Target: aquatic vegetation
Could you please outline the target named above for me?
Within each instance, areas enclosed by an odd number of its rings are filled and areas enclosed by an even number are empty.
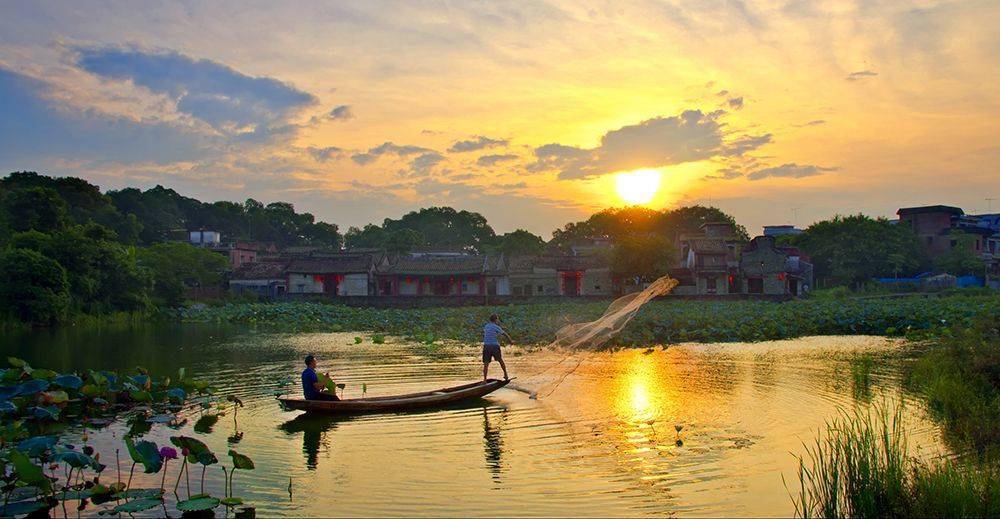
[[[1000,295],[977,293],[971,295],[959,294],[942,297],[868,298],[815,298],[782,302],[748,301],[702,301],[659,299],[646,304],[610,345],[647,347],[652,343],[752,341],[783,339],[812,335],[872,334],[921,338],[938,336],[970,325],[975,318],[987,315],[1000,320]],[[500,307],[485,306],[400,309],[359,308],[315,302],[234,303],[217,306],[194,306],[177,310],[173,317],[186,322],[233,322],[311,330],[372,332],[371,341],[376,344],[383,342],[386,334],[401,336],[425,343],[446,339],[475,343],[481,340],[482,325],[493,311],[501,314],[504,328],[521,344],[549,343],[559,329],[567,324],[594,320],[606,310],[609,301],[550,299],[544,301],[513,304]]]
[[[874,368],[874,357],[870,354],[860,354],[850,359],[851,378],[853,383],[852,387],[855,398],[863,400],[867,400],[870,396],[871,392],[871,374]]]
[[[797,494],[791,496],[799,517],[941,517],[996,516],[1000,511],[1000,479],[996,470],[990,467],[947,461],[927,463],[917,461],[909,457],[906,434],[902,424],[902,405],[890,412],[886,404],[880,404],[871,411],[856,411],[844,414],[828,423],[825,431],[811,445],[807,445],[805,455],[799,457]]]
[[[163,506],[167,474],[171,459],[184,458],[174,488],[175,494],[190,465],[196,463],[202,466],[200,494],[191,497],[191,486],[187,484],[188,500],[178,500],[176,507],[181,512],[208,510],[223,505],[229,507],[243,504],[243,499],[220,500],[203,493],[206,467],[219,463],[217,457],[199,440],[183,436],[170,437],[173,448],[137,438],[150,430],[153,424],[179,424],[177,415],[190,403],[205,409],[213,403],[212,391],[207,383],[186,378],[183,368],[174,382],[168,377],[156,379],[139,366],[133,376],[109,371],[61,374],[44,368],[34,368],[21,359],[8,358],[11,368],[0,370],[0,428],[0,475],[3,497],[0,516],[26,515],[61,505],[66,516],[66,501],[78,501],[78,510],[84,510],[89,503],[109,505],[97,511],[102,515],[133,514]],[[119,468],[115,483],[103,484],[100,477],[106,468],[83,432],[83,448],[62,441],[54,432],[63,431],[67,425],[103,427],[120,418],[130,426],[123,443],[132,463],[127,479],[123,482],[120,467],[119,450],[115,450],[115,465]],[[147,474],[160,474],[160,488],[150,489],[131,488],[137,465]],[[231,450],[235,470],[253,468],[253,461]],[[231,498],[232,482],[227,476],[226,499]]]
[[[907,376],[906,385],[925,398],[933,415],[943,421],[948,439],[958,444],[956,450],[966,450],[970,447],[982,459],[996,459],[1000,454],[1000,370],[1000,320],[994,316],[976,319],[970,327],[958,330],[930,343],[930,350],[915,360]]]

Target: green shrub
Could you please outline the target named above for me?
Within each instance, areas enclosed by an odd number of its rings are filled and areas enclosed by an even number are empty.
[[[64,268],[57,262],[35,251],[24,249],[13,249],[0,253],[0,311],[23,322],[42,325],[51,325],[66,318],[69,305],[69,286]]]

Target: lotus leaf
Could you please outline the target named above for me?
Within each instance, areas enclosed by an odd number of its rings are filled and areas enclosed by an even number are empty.
[[[152,489],[137,488],[135,489],[129,489],[114,495],[115,499],[162,499],[163,494],[163,490],[158,488]]]
[[[79,376],[71,374],[64,374],[55,377],[52,381],[55,384],[68,389],[79,390],[83,385],[83,380]]]
[[[23,368],[29,365],[25,361],[19,358],[13,357],[8,357],[7,359],[9,364],[14,367],[19,368]]]
[[[170,423],[177,419],[176,415],[170,414],[158,414],[151,417],[147,418],[147,423]]]
[[[104,393],[104,391],[99,385],[93,384],[85,384],[80,390],[83,395],[90,397],[95,397]]]
[[[2,401],[0,404],[0,413],[4,414],[13,413],[17,411],[17,407],[12,402],[8,401]]]
[[[163,462],[156,444],[149,441],[141,441],[134,444],[134,449],[140,458],[140,462],[144,467],[144,473],[157,473],[162,468]]]
[[[18,368],[19,369],[5,369],[0,377],[4,382],[9,383],[13,383],[18,382],[21,380],[24,373],[23,370]]]
[[[166,393],[169,400],[173,403],[182,403],[186,398],[186,392],[181,388],[170,388]]]
[[[49,382],[44,380],[30,380],[20,385],[19,395],[29,396],[45,390],[50,386]]]
[[[8,400],[15,397],[19,395],[21,388],[18,386],[0,386],[0,400]]]
[[[49,508],[53,505],[45,501],[36,500],[34,501],[22,501],[0,506],[0,517],[11,517],[28,515],[43,509]]]
[[[32,378],[37,379],[51,380],[60,374],[50,369],[36,368],[31,373]]]
[[[26,454],[19,451],[15,450],[10,452],[8,456],[20,481],[40,488],[47,491],[51,488],[51,482],[44,474],[41,467],[32,463]]]
[[[229,454],[232,458],[235,470],[236,469],[252,470],[255,468],[254,463],[248,456],[239,453],[232,449],[229,450]]]
[[[240,497],[229,497],[221,500],[221,504],[228,507],[237,506],[243,504],[244,500]]]
[[[137,402],[152,402],[152,395],[148,391],[134,390],[130,392],[130,397]]]
[[[59,492],[55,494],[55,497],[60,500],[72,500],[89,499],[95,494],[92,489],[86,489],[84,490],[71,490],[63,492]]]
[[[205,414],[198,419],[194,426],[194,431],[201,433],[210,433],[213,426],[219,421],[219,415],[215,414]]]
[[[151,378],[147,375],[143,374],[130,377],[133,383],[138,387],[146,390],[150,389],[151,385]]]
[[[52,460],[64,462],[74,468],[80,468],[89,467],[100,472],[104,467],[97,460],[90,456],[73,450],[68,450],[57,453]]]
[[[198,496],[194,496],[190,499],[178,502],[176,506],[179,511],[186,512],[191,512],[215,509],[220,503],[220,499],[205,495],[200,495]]]
[[[59,419],[60,410],[54,406],[43,407],[39,406],[32,408],[32,416],[38,419],[55,421]]]
[[[142,498],[130,501],[117,506],[110,510],[103,510],[99,513],[104,514],[115,515],[125,513],[131,514],[145,511],[162,505],[163,501],[159,498]]]
[[[37,436],[22,441],[17,444],[17,449],[30,457],[35,458],[41,457],[47,451],[53,448],[57,442],[57,438],[53,436]]]
[[[58,390],[54,391],[47,391],[42,393],[41,395],[44,403],[49,404],[64,404],[69,401],[69,395],[65,391]]]

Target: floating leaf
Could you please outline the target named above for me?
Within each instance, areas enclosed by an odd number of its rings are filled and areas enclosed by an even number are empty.
[[[55,495],[56,498],[62,501],[87,499],[91,498],[94,494],[93,490],[89,489],[83,490],[71,490],[63,492],[57,492]]]
[[[0,506],[0,516],[5,517],[11,517],[27,515],[51,507],[51,504],[45,501],[34,500],[36,501],[22,501]]]
[[[236,469],[252,470],[255,468],[254,463],[248,456],[239,453],[234,450],[230,449],[229,454],[232,458],[235,470]]]
[[[45,390],[50,386],[49,382],[44,380],[31,380],[20,385],[19,394],[25,396],[29,396]]]
[[[147,423],[170,423],[177,419],[176,415],[166,413],[164,414],[158,414],[151,417],[147,418]]]
[[[129,489],[114,495],[114,499],[162,499],[163,494],[163,490],[158,488],[152,489],[134,488],[136,489]]]
[[[25,361],[19,358],[13,357],[8,357],[7,359],[9,364],[14,367],[19,368],[23,368],[29,365]]]
[[[105,468],[92,457],[83,453],[71,450],[67,450],[54,455],[52,460],[64,462],[75,468],[79,468],[90,467],[96,470]]]
[[[18,386],[0,386],[0,400],[8,400],[15,397],[19,395],[21,388]]]
[[[124,513],[132,514],[145,511],[156,507],[162,505],[162,499],[156,498],[139,498],[119,505],[108,511],[102,511],[98,513],[106,513],[112,515]]]
[[[191,463],[199,463],[203,465],[210,465],[218,462],[218,460],[208,447],[201,441],[191,437],[183,436],[177,436],[169,438],[172,443],[183,450],[186,449],[188,453],[187,459]]]
[[[220,505],[220,500],[211,496],[203,495],[198,496],[194,496],[190,499],[178,502],[176,506],[179,511],[186,512],[192,512],[212,509]]]
[[[78,390],[83,386],[83,380],[79,376],[71,374],[64,374],[55,377],[52,381],[55,384],[64,388]]]
[[[53,391],[46,391],[41,393],[42,401],[47,404],[64,404],[69,401],[69,395],[64,391],[58,390]]]
[[[55,421],[59,419],[59,408],[53,406],[43,407],[40,406],[31,408],[32,414],[35,418],[43,420],[50,420]]]
[[[194,431],[201,433],[209,433],[212,431],[212,427],[218,422],[219,418],[218,414],[207,414],[200,417],[194,425]]]
[[[130,391],[129,395],[134,401],[139,402],[152,402],[152,395],[148,391],[142,390],[134,390]]]
[[[12,413],[17,411],[17,407],[13,403],[9,401],[2,401],[0,404],[0,413]]]
[[[220,503],[225,506],[229,507],[236,506],[243,504],[244,500],[240,497],[229,497],[221,500]]]

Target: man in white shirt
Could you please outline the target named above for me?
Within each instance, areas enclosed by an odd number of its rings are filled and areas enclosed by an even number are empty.
[[[506,337],[508,344],[512,344],[512,339],[498,324],[500,320],[498,314],[492,314],[484,327],[484,343],[482,356],[484,365],[483,370],[484,381],[487,380],[489,364],[493,359],[498,361],[503,371],[505,380],[509,379],[506,366],[502,357],[499,340],[500,335]]]

